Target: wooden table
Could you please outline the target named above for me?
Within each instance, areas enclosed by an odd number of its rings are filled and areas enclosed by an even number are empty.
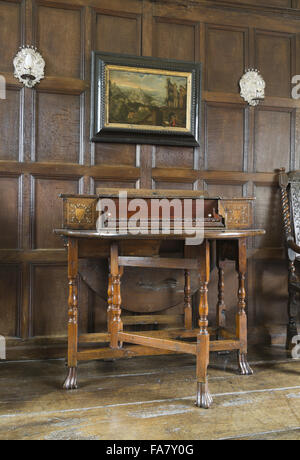
[[[196,406],[209,409],[213,401],[208,388],[207,373],[210,351],[237,350],[239,371],[243,375],[253,374],[247,360],[247,328],[245,279],[247,268],[247,251],[246,246],[247,238],[265,234],[264,230],[257,229],[249,230],[206,230],[204,241],[200,246],[189,246],[185,244],[186,235],[155,236],[107,234],[99,235],[96,231],[63,229],[54,231],[64,238],[68,249],[69,309],[68,332],[68,374],[63,387],[68,390],[77,389],[77,369],[78,361],[104,358],[176,353],[188,353],[196,356],[197,395]],[[141,267],[179,269],[185,271],[185,290],[184,329],[143,332],[124,332],[122,319],[121,280],[124,267]],[[109,263],[107,334],[85,334],[78,337],[78,258],[107,258]],[[224,264],[226,260],[235,260],[239,281],[236,323],[236,335],[231,335],[225,328],[224,275]],[[208,287],[210,275],[210,244],[215,241],[217,246],[217,264],[219,272],[219,293],[217,311],[217,327],[216,340],[211,341],[208,325]],[[192,329],[192,308],[190,284],[190,270],[198,270],[200,295],[199,314],[199,329]],[[165,238],[178,240],[182,248],[182,257],[160,257],[160,248]],[[78,343],[98,343],[109,342],[109,348],[78,351]],[[196,338],[194,343],[185,339]],[[124,347],[124,343],[134,345]]]

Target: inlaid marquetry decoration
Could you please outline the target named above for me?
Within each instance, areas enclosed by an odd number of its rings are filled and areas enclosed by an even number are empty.
[[[220,202],[220,214],[226,218],[227,226],[228,229],[245,228],[251,228],[253,221],[253,200],[248,198],[247,200],[243,199],[238,199],[230,200],[222,199]]]
[[[97,201],[89,198],[71,198],[65,203],[64,210],[64,222],[69,228],[73,228],[80,229],[80,228],[93,229],[95,224],[96,216],[96,207]]]

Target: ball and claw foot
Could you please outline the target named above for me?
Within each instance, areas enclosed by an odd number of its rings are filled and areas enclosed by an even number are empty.
[[[68,374],[63,386],[63,389],[68,390],[72,390],[77,389],[77,368],[75,367],[70,367],[68,371]]]
[[[212,404],[213,400],[211,395],[208,389],[208,384],[206,383],[202,383],[198,382],[197,385],[197,397],[195,405],[200,408],[209,409]]]
[[[239,353],[238,356],[238,361],[240,373],[242,375],[253,375],[253,371],[250,366],[247,360],[247,354],[243,353]]]

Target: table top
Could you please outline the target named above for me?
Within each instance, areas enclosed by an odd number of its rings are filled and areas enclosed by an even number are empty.
[[[196,237],[186,234],[175,235],[173,234],[168,235],[164,234],[155,235],[151,234],[141,234],[137,235],[114,233],[99,233],[94,230],[81,230],[59,229],[55,229],[54,232],[58,235],[63,237],[76,238],[101,239],[106,240],[170,240],[168,239],[177,240],[183,240]],[[265,235],[266,231],[262,229],[228,230],[229,229],[204,229],[204,239],[217,239],[228,240],[252,237]]]

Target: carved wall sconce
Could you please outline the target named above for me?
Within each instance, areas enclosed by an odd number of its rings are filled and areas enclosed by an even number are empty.
[[[23,46],[25,47],[20,47],[20,49],[13,61],[15,70],[14,74],[15,78],[16,78],[28,88],[32,88],[44,78],[44,74],[45,62],[43,58],[36,48],[32,46]]]
[[[243,76],[240,81],[240,89],[241,89],[240,93],[242,98],[251,106],[257,106],[261,100],[264,100],[265,96],[265,90],[266,84],[263,78],[257,69],[249,69]]]

